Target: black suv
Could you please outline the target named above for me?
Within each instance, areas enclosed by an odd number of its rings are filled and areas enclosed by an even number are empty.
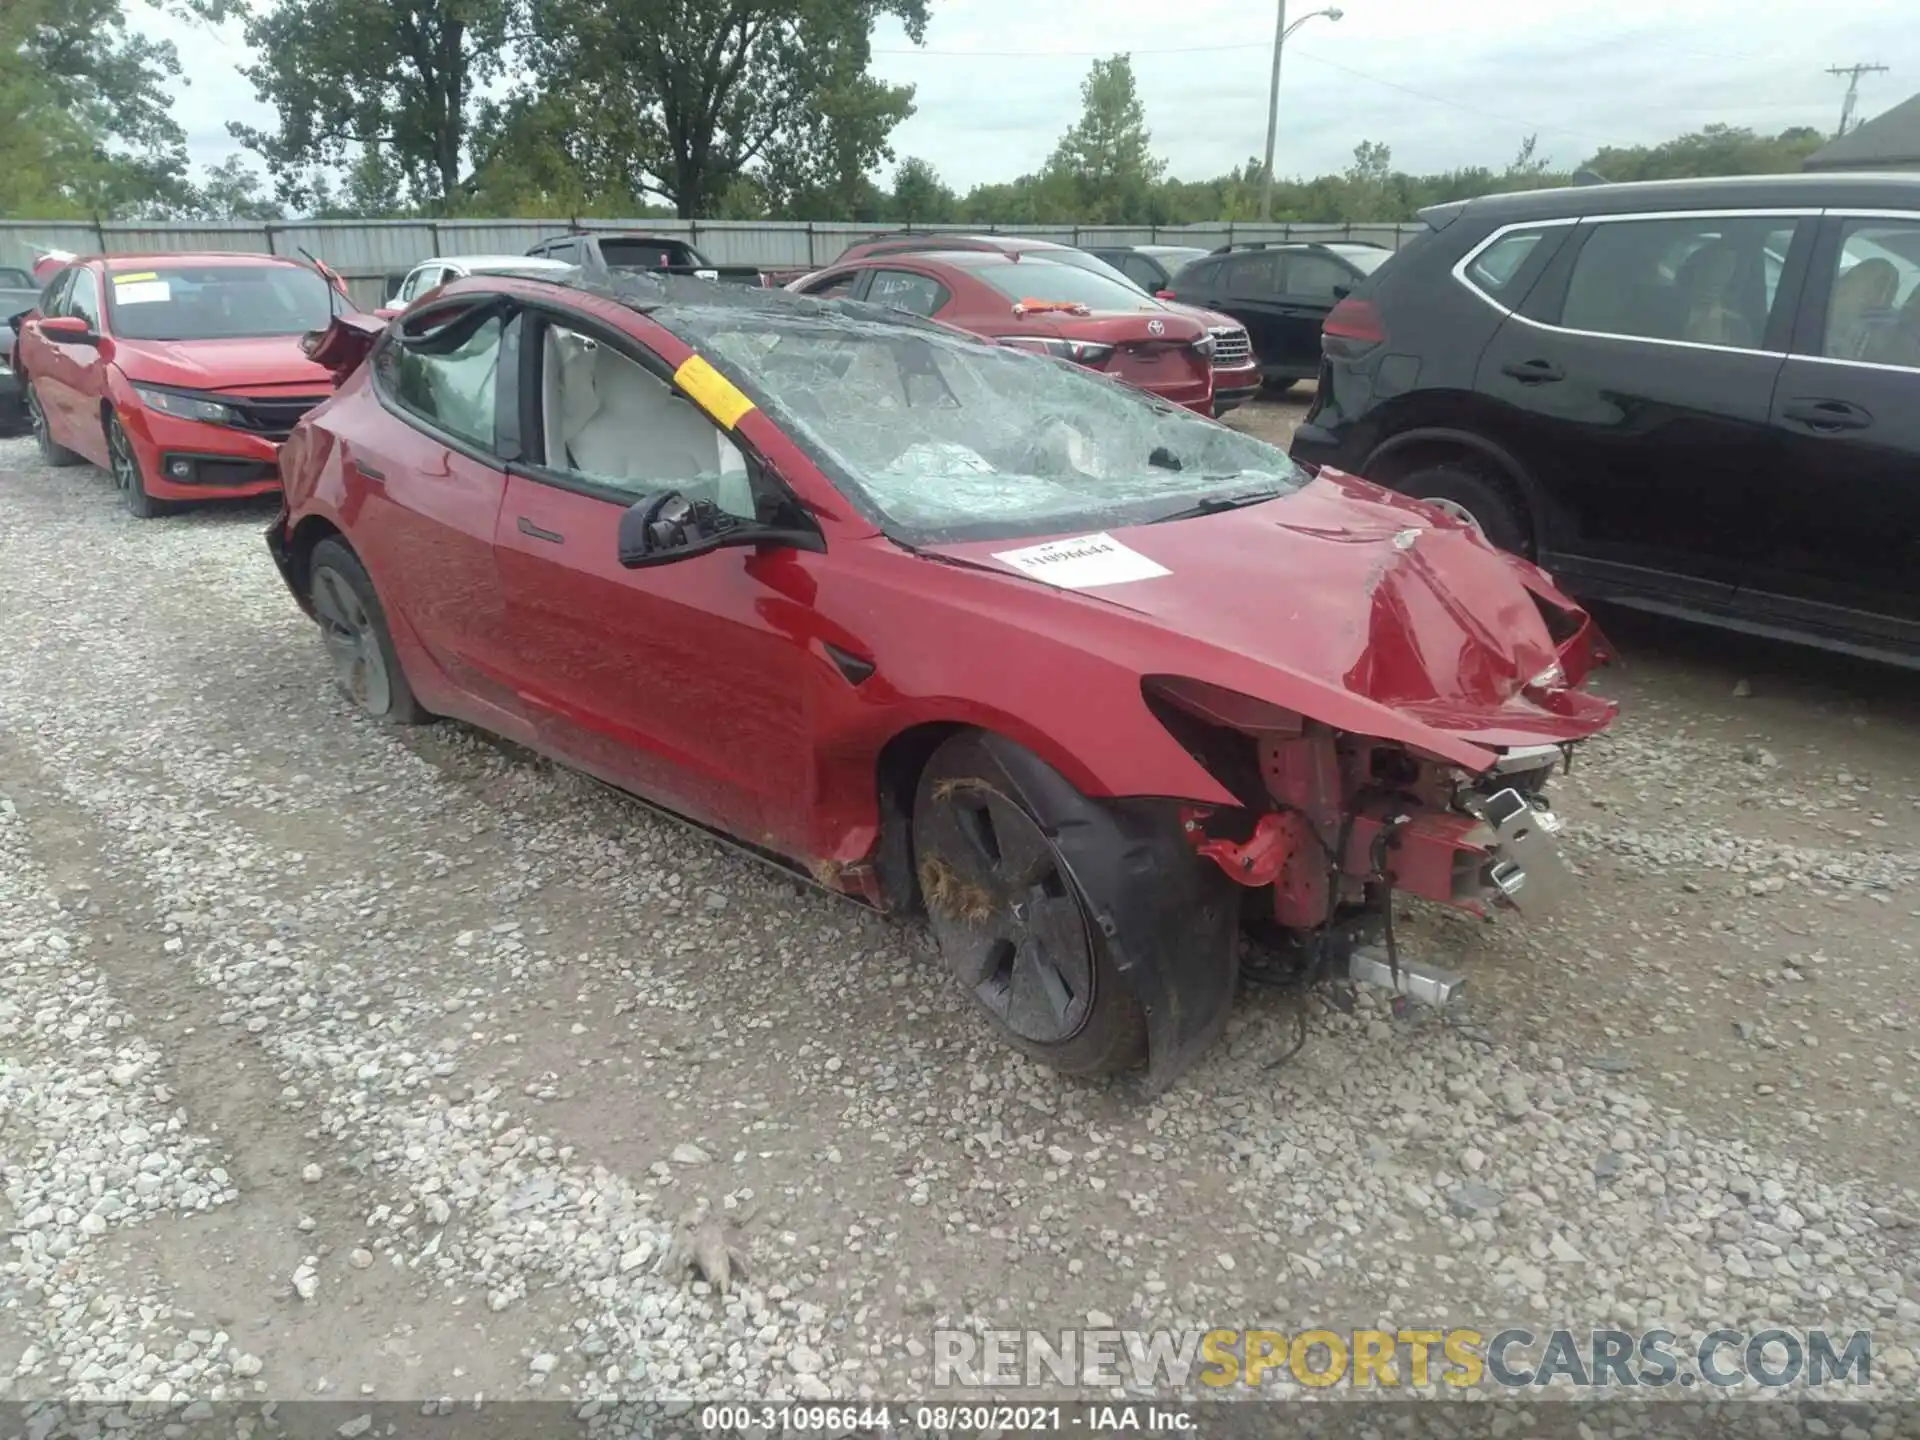
[[[1253,242],[1226,246],[1183,266],[1172,279],[1173,298],[1181,303],[1225,313],[1246,326],[1270,393],[1282,392],[1299,380],[1312,377],[1319,370],[1321,325],[1340,298],[1355,289],[1396,252],[1363,242]]]
[[[1201,247],[1149,244],[1083,247],[1086,251],[1119,270],[1142,288],[1161,298],[1171,298],[1174,279],[1186,265],[1206,257],[1211,252]]]
[[[1363,475],[1473,520],[1495,544],[1534,557],[1576,594],[1920,666],[1920,177],[1793,175],[1609,185],[1474,199],[1421,212],[1428,229],[1328,316],[1318,397],[1292,443],[1294,458]]]

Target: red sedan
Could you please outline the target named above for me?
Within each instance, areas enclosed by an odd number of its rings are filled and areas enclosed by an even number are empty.
[[[980,250],[1052,260],[1101,275],[1131,291],[1148,294],[1171,311],[1200,320],[1213,337],[1213,413],[1217,418],[1257,396],[1262,384],[1246,327],[1228,315],[1176,303],[1089,250],[1025,236],[908,231],[876,234],[847,247],[829,269],[858,261],[921,251]],[[795,277],[804,282],[810,275]]]
[[[795,282],[789,289],[811,296],[859,300],[919,315],[1012,345],[1067,359],[1135,385],[1204,415],[1214,412],[1213,336],[1202,320],[1172,310],[1136,288],[1082,268],[1019,253],[967,249],[948,252],[910,252],[844,262]]]
[[[1494,549],[1470,526],[1346,475],[1301,470],[1281,451],[1072,363],[981,340],[894,309],[681,279],[458,280],[383,329],[365,316],[340,320],[312,348],[343,380],[337,397],[300,422],[282,453],[287,497],[268,546],[295,599],[318,624],[342,691],[370,717],[395,724],[456,716],[609,781],[821,884],[890,913],[924,913],[952,974],[1008,1042],[1067,1073],[1099,1073],[1147,1062],[1149,1085],[1164,1085],[1220,1032],[1234,992],[1243,923],[1300,984],[1336,972],[1440,1001],[1458,981],[1393,948],[1393,890],[1482,914],[1547,900],[1558,863],[1544,785],[1565,750],[1608,726],[1615,708],[1580,688],[1601,646],[1591,621],[1534,566]]]
[[[312,266],[272,257],[213,253],[88,258],[68,264],[21,327],[15,360],[30,422],[46,461],[56,466],[86,460],[109,470],[133,515],[150,518],[176,501],[234,498],[270,493],[279,487],[278,448],[296,420],[333,391],[332,376],[301,349],[301,335],[324,328],[351,303],[336,282]]]

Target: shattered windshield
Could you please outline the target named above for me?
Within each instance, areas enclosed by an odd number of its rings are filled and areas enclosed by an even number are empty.
[[[1036,536],[1172,519],[1292,491],[1308,478],[1280,450],[1066,361],[978,342],[934,328],[889,323],[863,306],[832,303],[805,312],[671,307],[655,314],[739,382],[885,530],[913,544]]]

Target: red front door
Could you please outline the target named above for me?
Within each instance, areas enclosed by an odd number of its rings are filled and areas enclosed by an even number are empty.
[[[43,344],[30,377],[53,439],[100,466],[109,464],[99,406],[105,390],[107,364],[98,339],[92,344],[68,342],[41,328],[38,337]],[[76,271],[58,314],[83,318],[96,338],[102,331],[99,279],[93,270],[84,267]]]
[[[351,438],[342,438],[340,459],[350,510],[346,522],[386,609],[419,649],[439,676],[483,707],[466,717],[521,739],[524,726],[500,650],[507,623],[492,541],[507,482],[504,461],[496,456],[498,368],[513,365],[518,318],[490,320],[464,345],[450,354],[416,353],[397,343],[379,353],[374,380],[405,415],[404,419],[366,393],[351,404]]]
[[[629,571],[616,558],[622,503],[516,475],[509,478],[495,540],[522,707],[530,713],[545,748],[594,774],[694,818],[790,856],[806,857],[813,787],[812,690],[826,675],[822,663],[808,652],[794,608],[810,606],[819,555],[788,550],[725,549],[671,564]]]

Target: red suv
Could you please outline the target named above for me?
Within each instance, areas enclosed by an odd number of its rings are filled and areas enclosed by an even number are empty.
[[[332,374],[305,355],[299,340],[354,307],[338,283],[311,265],[263,255],[175,254],[97,257],[74,261],[56,276],[22,324],[15,356],[30,422],[45,461],[56,466],[88,460],[109,470],[133,514],[144,518],[163,512],[172,501],[247,497],[279,489],[278,448],[299,418],[333,393]]]
[[[848,246],[829,269],[857,260],[929,250],[987,250],[1007,254],[1029,254],[1099,274],[1128,288],[1151,294],[1149,289],[1104,258],[1089,251],[1051,241],[994,234],[970,235],[906,231],[872,236]],[[1167,309],[1201,320],[1213,337],[1214,398],[1212,411],[1216,419],[1251,399],[1261,390],[1262,379],[1245,325],[1230,315],[1173,301],[1172,295],[1154,295]]]
[[[1203,322],[1171,310],[1135,288],[1054,260],[985,250],[903,253],[840,264],[794,282],[787,288],[816,297],[861,300],[919,315],[1012,345],[1067,359],[1130,383],[1204,415],[1213,414],[1212,336]]]

